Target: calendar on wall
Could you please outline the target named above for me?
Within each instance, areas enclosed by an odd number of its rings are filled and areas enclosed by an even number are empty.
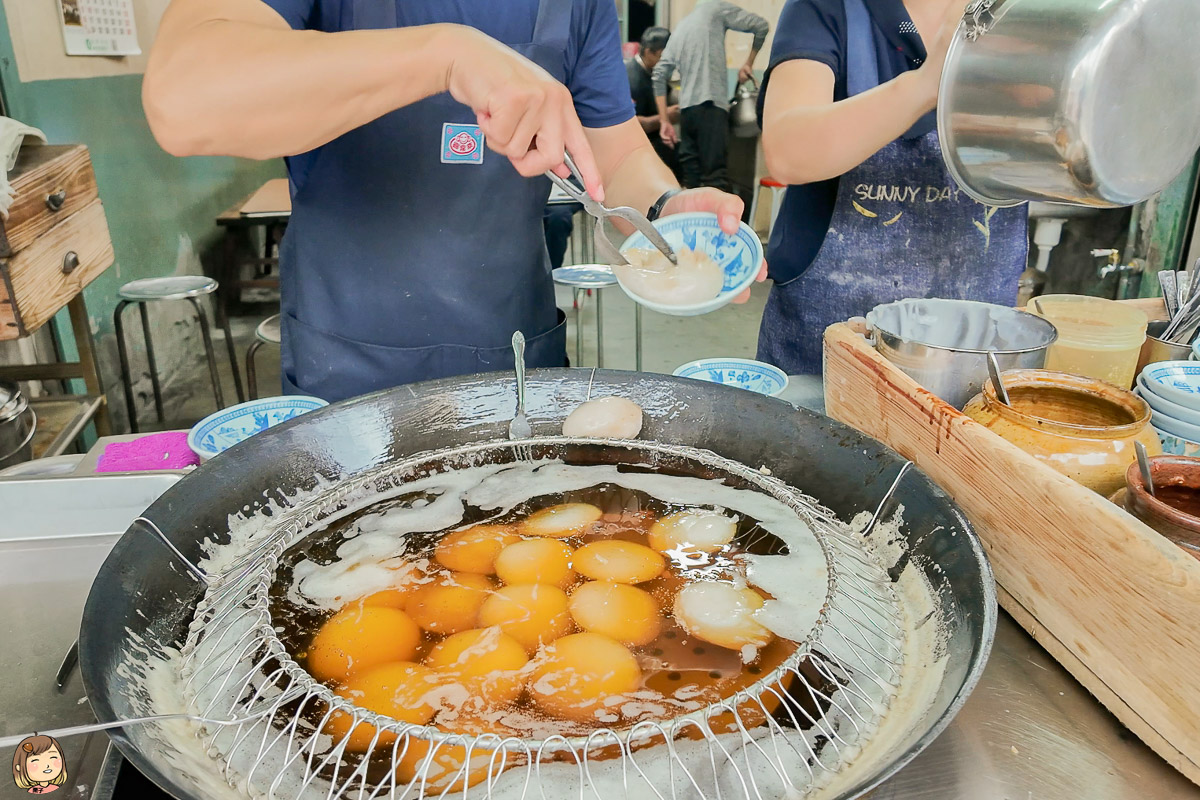
[[[66,54],[81,56],[119,56],[140,54],[134,17],[133,0],[55,0],[59,4]]]

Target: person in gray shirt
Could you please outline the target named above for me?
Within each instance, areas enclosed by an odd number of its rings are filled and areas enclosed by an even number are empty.
[[[751,32],[754,37],[749,56],[738,72],[739,83],[752,78],[754,62],[771,27],[766,19],[724,0],[703,1],[677,26],[653,72],[653,85],[659,116],[659,134],[664,143],[674,146],[677,142],[682,185],[686,187],[709,186],[728,191],[729,185],[726,163],[729,100],[725,45],[726,31]],[[677,68],[681,76],[680,119],[678,133],[668,118],[666,103],[667,83]]]

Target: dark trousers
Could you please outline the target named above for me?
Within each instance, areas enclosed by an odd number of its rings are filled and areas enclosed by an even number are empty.
[[[717,107],[710,101],[700,105],[681,109],[680,116],[678,152],[681,183],[686,188],[713,187],[726,191],[730,190],[727,168],[728,112]]]
[[[582,204],[572,203],[559,204],[546,204],[543,214],[544,232],[552,269],[556,269],[562,266],[569,238],[573,230],[573,216],[577,211],[582,210]]]

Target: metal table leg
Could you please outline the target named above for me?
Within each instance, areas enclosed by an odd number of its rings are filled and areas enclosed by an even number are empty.
[[[636,371],[641,372],[643,368],[642,335],[642,305],[639,303],[635,303],[635,367]]]
[[[255,361],[255,356],[257,352],[264,343],[260,340],[256,339],[248,348],[246,358],[247,384],[247,390],[250,401],[258,399],[256,366]]]
[[[596,304],[597,308],[596,312],[597,318],[596,324],[597,328],[597,368],[603,368],[603,322],[602,303],[603,289],[595,288]]]
[[[217,410],[223,409],[225,405],[210,332],[206,314],[202,306],[195,297],[188,298],[195,309],[200,326],[215,397],[217,405]]]
[[[583,299],[586,295],[585,291],[577,288],[573,288],[573,301],[576,319],[575,326],[576,330],[575,367],[582,367],[582,321]]]

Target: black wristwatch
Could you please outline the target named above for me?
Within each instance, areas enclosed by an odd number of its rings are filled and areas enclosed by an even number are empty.
[[[665,205],[670,199],[679,194],[682,190],[677,188],[668,190],[659,197],[649,209],[646,215],[648,220],[653,221],[659,218]]]

